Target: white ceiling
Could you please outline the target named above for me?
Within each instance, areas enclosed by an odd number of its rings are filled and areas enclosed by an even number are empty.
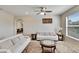
[[[0,9],[4,10],[16,16],[20,16],[31,15],[35,15],[35,12],[34,12],[37,8],[38,7],[47,7],[48,10],[52,10],[53,12],[50,14],[55,15],[59,15],[63,13],[69,9],[75,6],[71,5],[0,5]]]

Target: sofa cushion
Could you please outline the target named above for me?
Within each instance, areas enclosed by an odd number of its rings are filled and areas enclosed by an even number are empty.
[[[14,38],[10,41],[14,44],[13,45],[17,44],[20,39],[17,37],[18,38]]]
[[[55,36],[57,34],[54,32],[40,32],[36,34],[39,34],[37,35],[48,36]]]
[[[8,49],[0,49],[0,53],[10,53],[12,52]]]
[[[22,35],[23,36],[19,36],[19,39],[22,40],[26,40],[28,38],[26,37]]]
[[[0,48],[3,49],[10,49],[13,45],[11,41],[12,40],[7,40],[1,43],[0,44]]]
[[[18,41],[18,44],[14,45],[11,49],[11,51],[15,53],[16,51],[16,53],[21,52],[23,51],[25,47],[28,47],[26,46],[30,43],[31,39],[29,38],[27,38],[27,40],[22,39]]]

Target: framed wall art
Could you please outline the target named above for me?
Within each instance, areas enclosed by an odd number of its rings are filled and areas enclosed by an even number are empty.
[[[42,18],[42,23],[45,24],[51,24],[52,22],[52,18]]]

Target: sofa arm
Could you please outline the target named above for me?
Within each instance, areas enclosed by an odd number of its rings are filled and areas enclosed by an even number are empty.
[[[0,49],[0,53],[10,53],[12,52],[8,49]]]

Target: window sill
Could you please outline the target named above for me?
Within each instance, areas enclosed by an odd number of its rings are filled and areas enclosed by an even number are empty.
[[[79,41],[79,39],[76,38],[68,35],[65,36],[75,40]]]

